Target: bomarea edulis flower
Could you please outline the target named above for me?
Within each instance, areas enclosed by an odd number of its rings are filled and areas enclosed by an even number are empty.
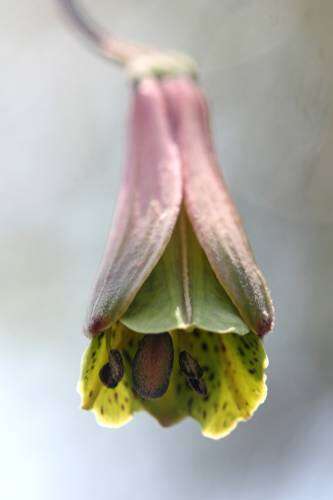
[[[256,264],[237,212],[228,192],[218,166],[212,142],[206,101],[197,83],[195,66],[188,57],[175,54],[161,55],[155,52],[140,52],[111,40],[109,44],[99,43],[105,53],[109,50],[113,59],[125,61],[133,81],[133,93],[130,117],[127,165],[110,235],[89,311],[86,330],[93,340],[83,356],[79,386],[83,409],[93,410],[99,423],[116,428],[128,422],[136,411],[146,410],[166,427],[188,416],[198,420],[206,437],[218,438],[226,435],[241,421],[249,418],[266,397],[265,371],[267,360],[261,337],[273,327],[273,306],[263,277]],[[70,0],[61,0],[77,25],[79,19]]]
[[[272,328],[273,308],[264,279],[255,262],[237,212],[218,168],[210,134],[206,100],[190,71],[170,76],[170,67],[164,76],[153,64],[146,69],[143,76],[137,70],[130,114],[129,151],[125,176],[111,232],[90,307],[87,330],[93,338],[83,358],[81,380],[79,386],[83,408],[93,410],[99,422],[110,427],[118,427],[128,422],[136,411],[146,410],[165,426],[173,424],[190,415],[200,423],[204,435],[215,438],[228,434],[241,421],[250,417],[266,396],[265,373],[267,359],[260,338]]]

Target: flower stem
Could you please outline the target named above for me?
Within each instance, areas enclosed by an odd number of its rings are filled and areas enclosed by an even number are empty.
[[[122,66],[126,65],[138,56],[144,54],[156,53],[153,49],[126,41],[119,40],[108,33],[100,26],[93,21],[90,17],[82,8],[78,6],[76,0],[56,0],[61,6],[68,19],[75,28],[87,39],[94,45],[102,56],[111,61]]]

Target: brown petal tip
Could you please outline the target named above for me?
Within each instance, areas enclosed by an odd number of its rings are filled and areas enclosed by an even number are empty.
[[[87,336],[91,337],[95,337],[96,336],[109,327],[110,323],[110,321],[105,318],[101,317],[96,317],[89,320],[89,321],[86,328],[85,329]]]
[[[256,326],[256,328],[255,332],[259,337],[263,337],[264,336],[271,331],[274,327],[275,320],[274,319],[274,308],[272,304],[271,305],[272,309],[271,313],[265,313],[261,316],[260,320]]]

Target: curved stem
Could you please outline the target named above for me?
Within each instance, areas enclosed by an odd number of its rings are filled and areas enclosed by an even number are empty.
[[[121,65],[127,65],[132,59],[141,54],[155,52],[152,49],[125,41],[120,40],[105,32],[103,28],[96,24],[81,7],[78,6],[76,0],[55,0],[61,5],[66,17],[70,20],[71,24],[75,26],[77,30],[95,46],[102,56],[112,61]]]

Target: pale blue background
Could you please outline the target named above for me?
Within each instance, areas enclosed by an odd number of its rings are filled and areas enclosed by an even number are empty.
[[[100,59],[66,28],[52,0],[0,0],[0,240],[0,489],[3,500],[134,499],[285,500],[332,499],[333,343],[332,339],[333,223],[333,2],[329,0],[155,0],[85,0],[85,5],[95,10],[96,17],[119,34],[163,47],[188,51],[200,62],[203,85],[210,101],[217,148],[229,186],[239,206],[259,262],[269,280],[277,311],[277,327],[265,342],[271,362],[268,372],[269,398],[250,423],[243,424],[224,441],[214,442],[201,438],[197,424],[190,420],[164,431],[147,414],[139,414],[130,425],[116,432],[98,427],[92,415],[80,411],[75,389],[81,354],[88,342],[80,332],[90,291],[104,246],[118,188],[123,160],[128,88],[124,75]]]

